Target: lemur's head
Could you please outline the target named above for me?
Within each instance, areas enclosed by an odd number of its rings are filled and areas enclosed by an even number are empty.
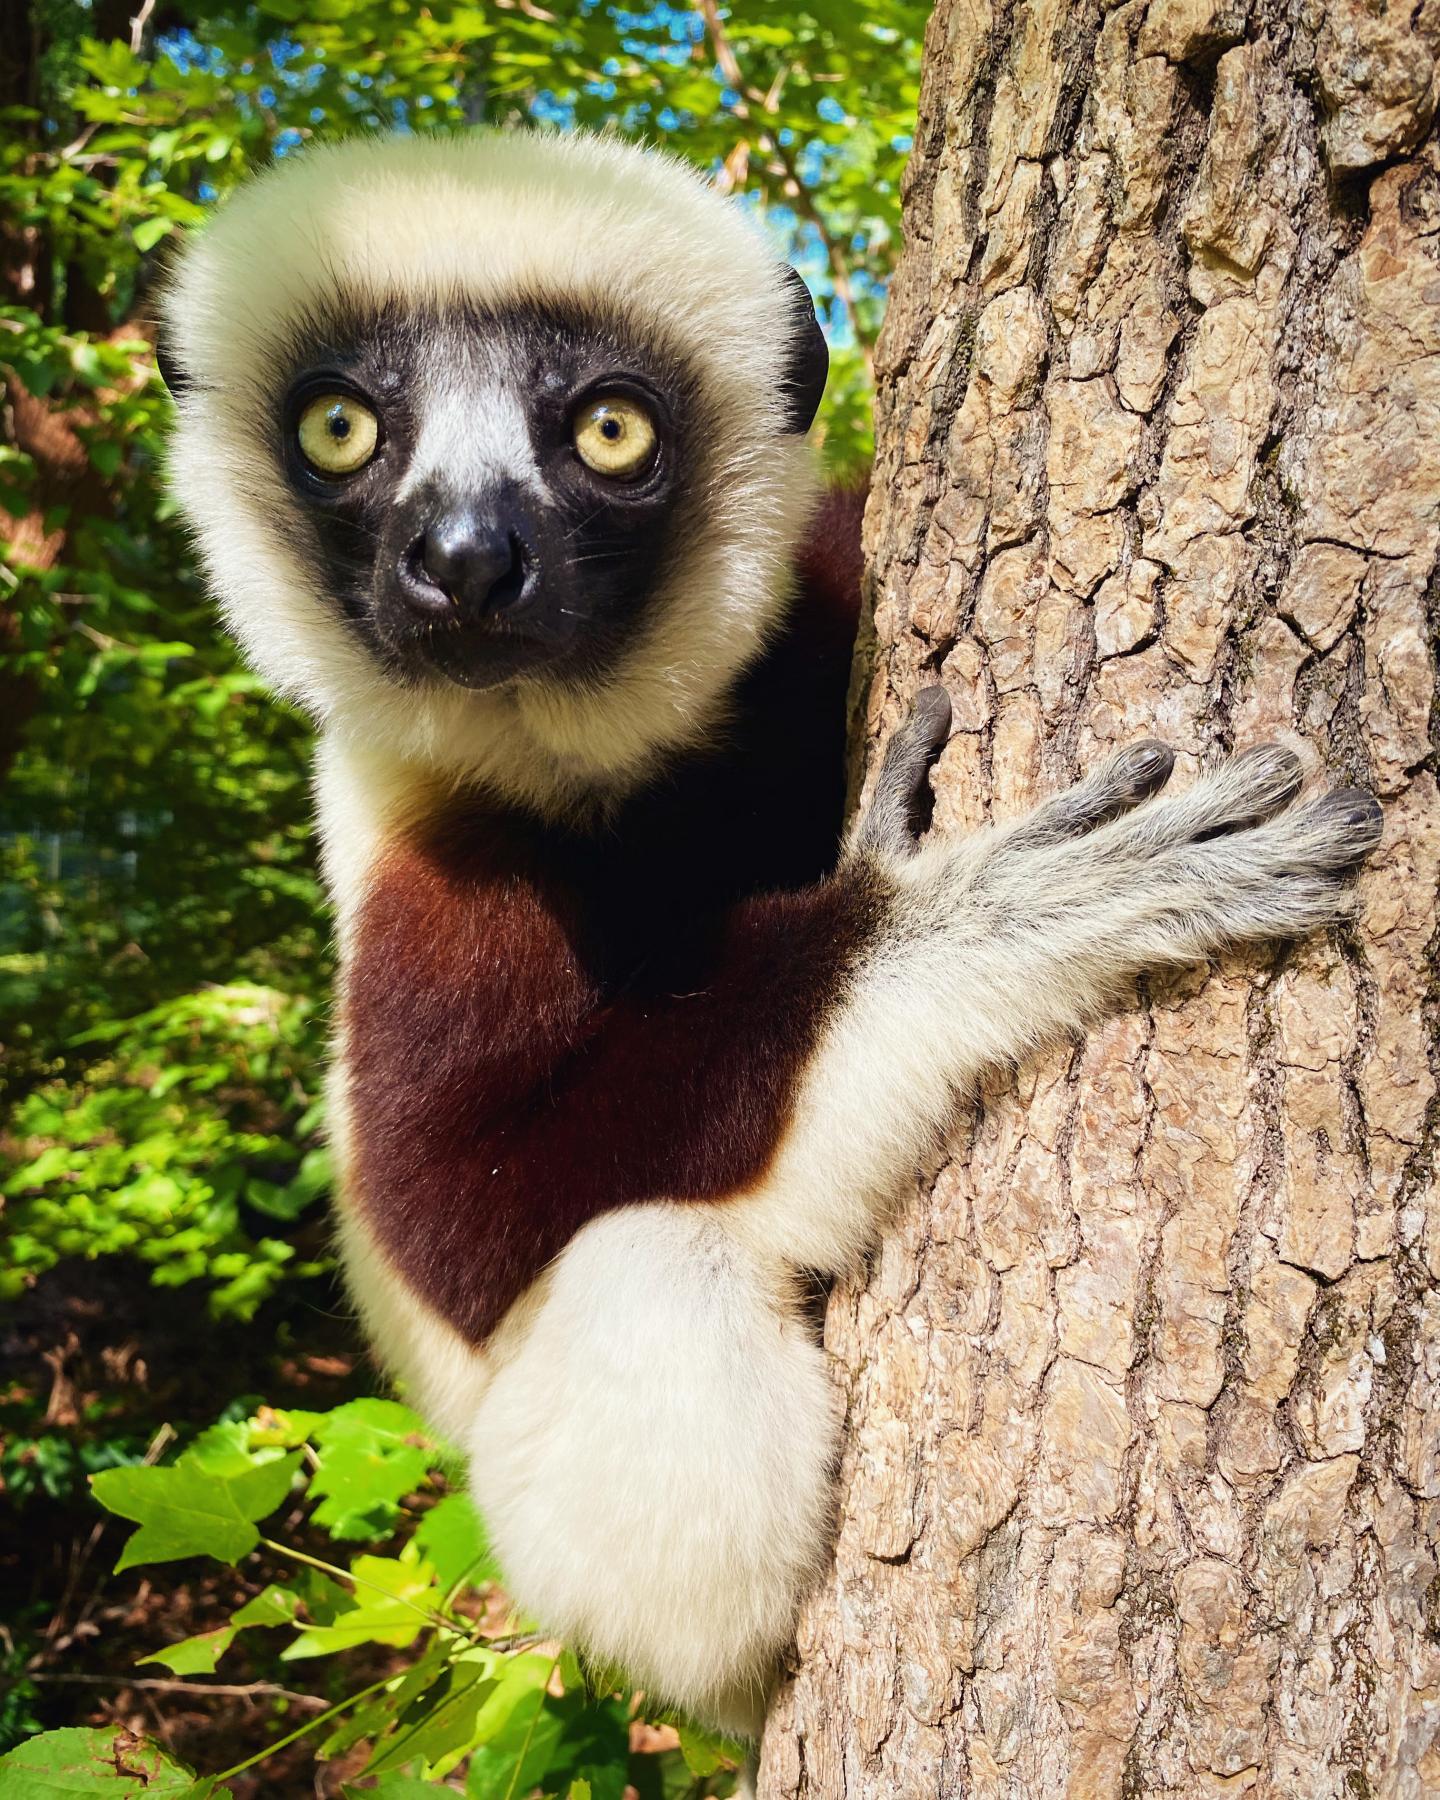
[[[719,701],[785,604],[788,561],[816,488],[806,437],[825,380],[826,350],[803,286],[739,212],[680,162],[610,138],[480,134],[351,139],[285,160],[240,191],[181,253],[162,304],[161,359],[179,409],[169,472],[231,626],[260,672],[318,717],[451,775],[488,774],[519,790],[628,779],[712,725]]]

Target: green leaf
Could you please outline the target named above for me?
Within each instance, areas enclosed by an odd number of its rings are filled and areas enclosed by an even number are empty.
[[[244,1420],[226,1420],[210,1426],[200,1433],[184,1452],[182,1463],[201,1468],[208,1474],[228,1478],[264,1464],[279,1460],[281,1452],[267,1447],[258,1452],[253,1447],[253,1433],[249,1422]]]
[[[629,1707],[619,1699],[589,1704],[579,1692],[567,1694],[553,1706],[567,1721],[547,1779],[582,1778],[590,1784],[594,1800],[622,1800],[630,1778]]]
[[[396,1719],[405,1715],[412,1702],[423,1696],[449,1662],[452,1653],[450,1645],[432,1638],[429,1646],[409,1668],[399,1682],[356,1708],[341,1720],[317,1748],[317,1756],[323,1760],[339,1755],[363,1740],[378,1741]]]
[[[695,1777],[706,1777],[725,1767],[737,1767],[743,1762],[744,1752],[742,1747],[718,1734],[709,1733],[687,1721],[677,1721],[676,1726],[681,1751],[688,1769]]]
[[[405,1768],[418,1759],[430,1776],[444,1775],[472,1745],[481,1707],[498,1685],[491,1673],[496,1659],[492,1656],[474,1661],[461,1661],[442,1671],[434,1686],[411,1706],[396,1733],[379,1746],[365,1770],[367,1774]]]
[[[452,1493],[444,1497],[424,1514],[414,1535],[414,1541],[434,1567],[439,1584],[448,1591],[462,1581],[473,1587],[499,1580],[499,1570],[490,1550],[483,1522],[470,1497],[463,1493]]]
[[[247,1184],[245,1196],[247,1204],[268,1216],[284,1222],[292,1222],[330,1188],[333,1178],[332,1164],[328,1148],[318,1148],[306,1153],[294,1178],[285,1187],[253,1177]]]
[[[239,1629],[233,1624],[183,1639],[163,1650],[138,1658],[140,1664],[157,1663],[182,1676],[214,1673],[219,1659],[234,1641]]]
[[[166,1561],[203,1554],[234,1564],[255,1547],[260,1535],[253,1522],[273,1512],[287,1496],[301,1453],[296,1452],[281,1459],[225,1477],[183,1460],[164,1468],[130,1467],[104,1471],[91,1478],[92,1491],[105,1508],[141,1525],[124,1546],[115,1565],[116,1573],[140,1563]]]
[[[341,1791],[344,1800],[371,1800],[375,1796],[380,1796],[382,1800],[436,1800],[437,1789],[434,1784],[417,1776],[402,1772],[392,1772],[382,1775],[376,1783],[363,1789],[345,1784]]]
[[[182,1640],[166,1649],[139,1658],[140,1663],[159,1663],[179,1675],[214,1672],[219,1659],[228,1649],[241,1629],[257,1626],[277,1626],[294,1622],[299,1608],[299,1596],[287,1589],[272,1584],[236,1611],[226,1626]]]
[[[151,250],[175,228],[173,220],[163,217],[153,217],[139,223],[132,228],[132,236],[137,249],[143,254]]]
[[[469,1800],[512,1800],[541,1784],[552,1765],[564,1728],[564,1720],[545,1705],[547,1697],[542,1689],[521,1694],[502,1727],[489,1741],[481,1744],[472,1755],[467,1772],[466,1794]]]
[[[566,1800],[591,1800],[592,1791],[590,1782],[582,1778],[572,1781],[568,1790]]]
[[[434,1584],[429,1563],[362,1555],[354,1559],[350,1570],[358,1582],[354,1604],[337,1613],[332,1623],[306,1628],[280,1655],[285,1662],[334,1653],[368,1641],[403,1647],[412,1643],[426,1622],[422,1611],[436,1611],[444,1598]]]
[[[564,1717],[548,1704],[547,1686],[555,1665],[555,1658],[537,1650],[508,1658],[499,1682],[482,1707],[475,1726],[476,1747],[468,1766],[466,1792],[471,1800],[510,1800],[540,1783],[551,1765],[566,1723]]]
[[[436,1457],[419,1418],[407,1408],[389,1400],[367,1399],[348,1403],[317,1421],[313,1434],[319,1446],[318,1466],[311,1480],[310,1491],[322,1501],[312,1517],[338,1538],[369,1538],[390,1530],[398,1515],[397,1501],[420,1485]]]
[[[300,1604],[300,1597],[291,1590],[275,1584],[269,1584],[261,1592],[232,1615],[231,1623],[239,1629],[254,1626],[276,1626],[295,1622]]]
[[[172,1800],[200,1800],[201,1795],[216,1792],[211,1782],[197,1782],[193,1772],[164,1753],[158,1746],[121,1728],[65,1728],[33,1736],[0,1759],[0,1800],[44,1800],[64,1796],[97,1794],[119,1800],[125,1796],[168,1797]]]

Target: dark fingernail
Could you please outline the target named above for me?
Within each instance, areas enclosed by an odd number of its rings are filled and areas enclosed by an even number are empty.
[[[1346,817],[1347,823],[1358,831],[1378,833],[1383,827],[1383,812],[1378,802],[1363,790],[1346,790],[1342,797],[1347,809]]]
[[[924,733],[937,747],[947,735],[952,715],[952,708],[949,695],[943,686],[933,685],[920,690],[916,695],[914,717]]]
[[[1278,778],[1299,782],[1303,776],[1303,765],[1300,757],[1287,746],[1273,742],[1250,747],[1236,754],[1234,762],[1241,765],[1256,762],[1268,764],[1273,768]]]
[[[1134,789],[1144,792],[1151,792],[1163,785],[1174,767],[1175,752],[1160,740],[1143,740],[1127,752],[1128,778]]]

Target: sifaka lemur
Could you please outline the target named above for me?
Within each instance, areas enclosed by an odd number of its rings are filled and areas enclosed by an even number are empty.
[[[809,430],[826,379],[826,346],[804,287],[741,213],[679,162],[608,137],[479,134],[351,139],[289,158],[240,191],[180,253],[163,299],[162,359],[178,408],[169,472],[228,623],[256,668],[319,723],[316,802],[343,963],[330,1094],[344,1268],[373,1347],[419,1408],[458,1445],[515,1598],[550,1630],[711,1724],[753,1735],[801,1596],[826,1557],[839,1426],[806,1284],[854,1268],[976,1078],[1096,1019],[1142,970],[1202,961],[1219,947],[1314,932],[1344,916],[1352,869],[1379,839],[1379,808],[1358,789],[1299,804],[1300,763],[1276,745],[1240,753],[1171,797],[1166,747],[1137,743],[1019,822],[956,841],[910,828],[950,714],[943,689],[928,689],[888,745],[869,810],[843,835],[845,695],[860,588],[857,506],[821,490]]]

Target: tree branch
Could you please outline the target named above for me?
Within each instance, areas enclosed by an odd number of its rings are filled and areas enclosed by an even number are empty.
[[[278,1697],[297,1705],[322,1709],[329,1703],[322,1697],[294,1692],[277,1684],[263,1681],[245,1684],[207,1683],[155,1677],[135,1677],[124,1674],[105,1675],[74,1672],[31,1672],[26,1679],[46,1684],[74,1684],[191,1694],[222,1698]]]
[[[761,148],[778,165],[784,191],[802,217],[815,229],[826,252],[834,286],[873,380],[872,347],[859,319],[849,261],[787,149],[781,144],[777,133],[760,124],[756,135]],[[765,95],[746,82],[740,63],[719,14],[718,0],[697,0],[720,72],[737,97],[734,109],[737,118],[757,123],[756,112],[773,116],[785,83],[785,71],[778,75]],[[728,158],[725,167],[735,185]]]

